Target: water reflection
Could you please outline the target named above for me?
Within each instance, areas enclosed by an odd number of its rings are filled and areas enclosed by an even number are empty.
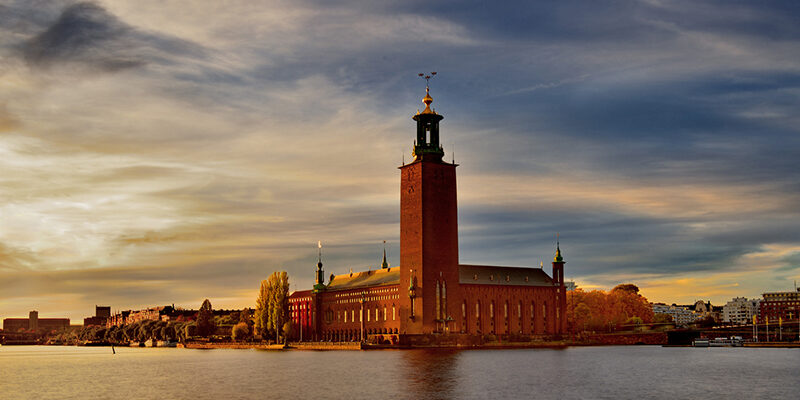
[[[447,399],[454,398],[457,387],[458,376],[456,372],[462,352],[451,350],[413,350],[403,352],[402,357],[403,364],[401,370],[402,380],[407,386],[407,391],[409,398],[430,399]]]

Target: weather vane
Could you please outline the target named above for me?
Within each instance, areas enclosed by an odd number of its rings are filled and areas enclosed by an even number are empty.
[[[429,88],[429,83],[430,79],[437,75],[437,72],[431,72],[430,74],[420,73],[419,72],[418,76],[425,79],[426,81],[426,92]]]

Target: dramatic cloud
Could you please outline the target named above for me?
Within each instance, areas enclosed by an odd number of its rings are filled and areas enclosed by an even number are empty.
[[[398,262],[399,187],[397,166],[411,155],[413,120],[424,87],[416,72],[440,71],[432,83],[433,106],[445,116],[441,134],[446,153],[459,163],[460,249],[462,262],[530,266],[549,263],[559,231],[570,277],[583,287],[607,287],[634,281],[652,301],[688,302],[700,297],[720,304],[734,296],[756,297],[763,291],[788,289],[800,275],[800,68],[800,6],[797,2],[659,1],[583,1],[490,3],[467,1],[417,2],[241,1],[200,3],[185,1],[8,1],[0,4],[0,246],[0,317],[22,316],[35,307],[45,316],[85,317],[100,303],[123,309],[170,303],[194,308],[206,297],[217,307],[251,307],[260,281],[273,270],[286,269],[298,289],[312,285],[317,240],[323,240],[326,274],[377,266],[385,239],[393,266]]]

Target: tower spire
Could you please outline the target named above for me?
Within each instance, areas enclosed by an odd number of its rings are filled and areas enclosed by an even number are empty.
[[[384,244],[383,253],[383,258],[381,266],[382,269],[388,269],[389,267],[389,265],[387,261],[386,250],[386,242],[384,239],[383,244]]]
[[[560,251],[560,240],[559,233],[557,233],[557,250],[554,258],[554,262],[563,262],[563,258]]]

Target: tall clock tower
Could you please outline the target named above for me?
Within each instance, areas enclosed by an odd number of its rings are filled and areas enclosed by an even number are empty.
[[[444,150],[440,144],[439,123],[444,118],[429,107],[433,100],[427,87],[424,99],[425,109],[412,117],[416,122],[416,139],[413,152],[414,160],[400,167],[401,176],[400,259],[400,306],[401,334],[423,334],[455,330],[461,316],[461,303],[458,279],[458,240],[457,217],[456,164],[443,162]]]

